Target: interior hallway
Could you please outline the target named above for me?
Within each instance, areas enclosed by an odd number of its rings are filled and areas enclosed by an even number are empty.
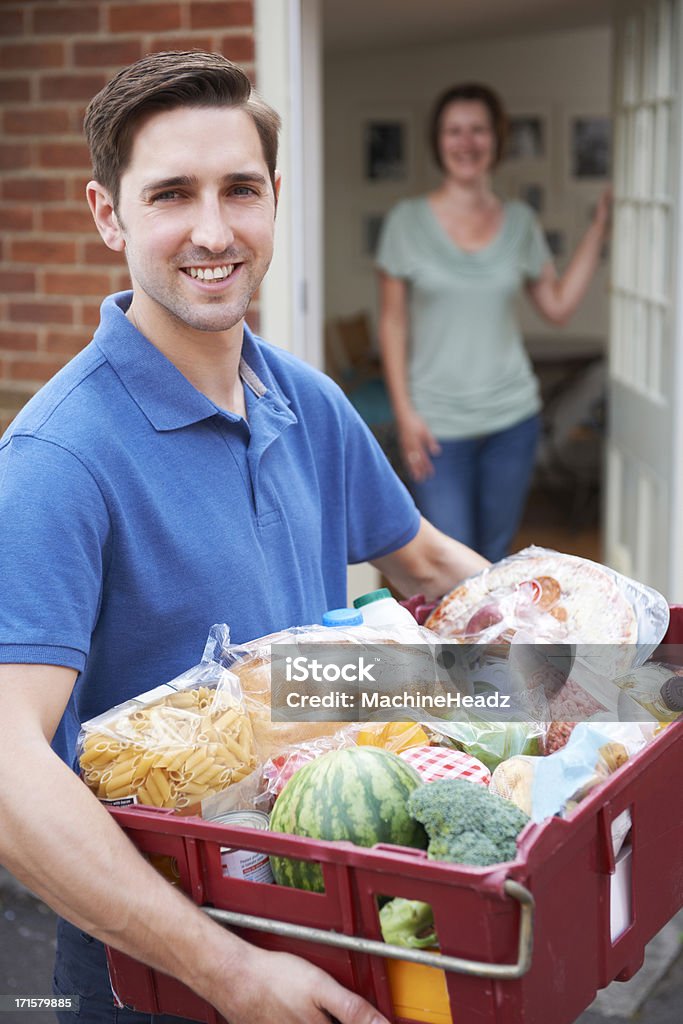
[[[528,500],[524,518],[513,545],[513,551],[518,551],[532,544],[583,557],[599,562],[603,562],[602,545],[602,536],[597,511],[577,526],[572,525],[566,512],[567,496],[540,491],[533,489]]]

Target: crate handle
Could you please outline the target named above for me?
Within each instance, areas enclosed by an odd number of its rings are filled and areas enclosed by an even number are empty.
[[[506,894],[520,903],[520,920],[517,961],[512,964],[494,964],[405,948],[383,942],[251,915],[206,906],[202,907],[205,913],[223,925],[244,928],[271,933],[282,936],[394,959],[413,962],[450,972],[500,980],[513,980],[522,977],[531,967],[533,944],[534,898],[527,888],[512,880],[505,880],[504,887]]]

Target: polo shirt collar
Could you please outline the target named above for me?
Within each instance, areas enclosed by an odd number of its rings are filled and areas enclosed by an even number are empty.
[[[93,339],[103,353],[130,395],[157,431],[168,431],[185,427],[217,415],[240,422],[241,417],[220,409],[194,386],[124,315],[132,299],[132,292],[128,291],[109,296],[102,302],[99,325]],[[258,407],[263,405],[262,413],[273,412],[279,421],[279,430],[296,421],[288,400],[277,385],[249,328],[245,324],[239,376],[259,400]]]

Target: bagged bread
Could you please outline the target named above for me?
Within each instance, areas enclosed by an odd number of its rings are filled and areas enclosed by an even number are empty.
[[[259,759],[264,761],[289,747],[333,735],[349,723],[344,721],[306,721],[292,717],[291,721],[273,721],[271,717],[271,667],[273,646],[279,644],[352,644],[357,645],[402,644],[427,645],[434,642],[434,635],[415,623],[414,628],[391,626],[380,628],[357,626],[332,628],[316,625],[297,627],[268,635],[240,645],[230,645],[228,626],[220,625],[212,627],[204,653],[204,659],[222,664],[230,670],[238,680],[245,704],[253,726],[254,740]]]

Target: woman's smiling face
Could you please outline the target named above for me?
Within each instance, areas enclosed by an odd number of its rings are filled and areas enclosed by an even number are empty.
[[[456,181],[469,184],[487,175],[495,163],[497,143],[489,111],[484,103],[477,100],[473,101],[455,100],[443,109],[439,124],[439,150],[442,166],[446,175]]]

